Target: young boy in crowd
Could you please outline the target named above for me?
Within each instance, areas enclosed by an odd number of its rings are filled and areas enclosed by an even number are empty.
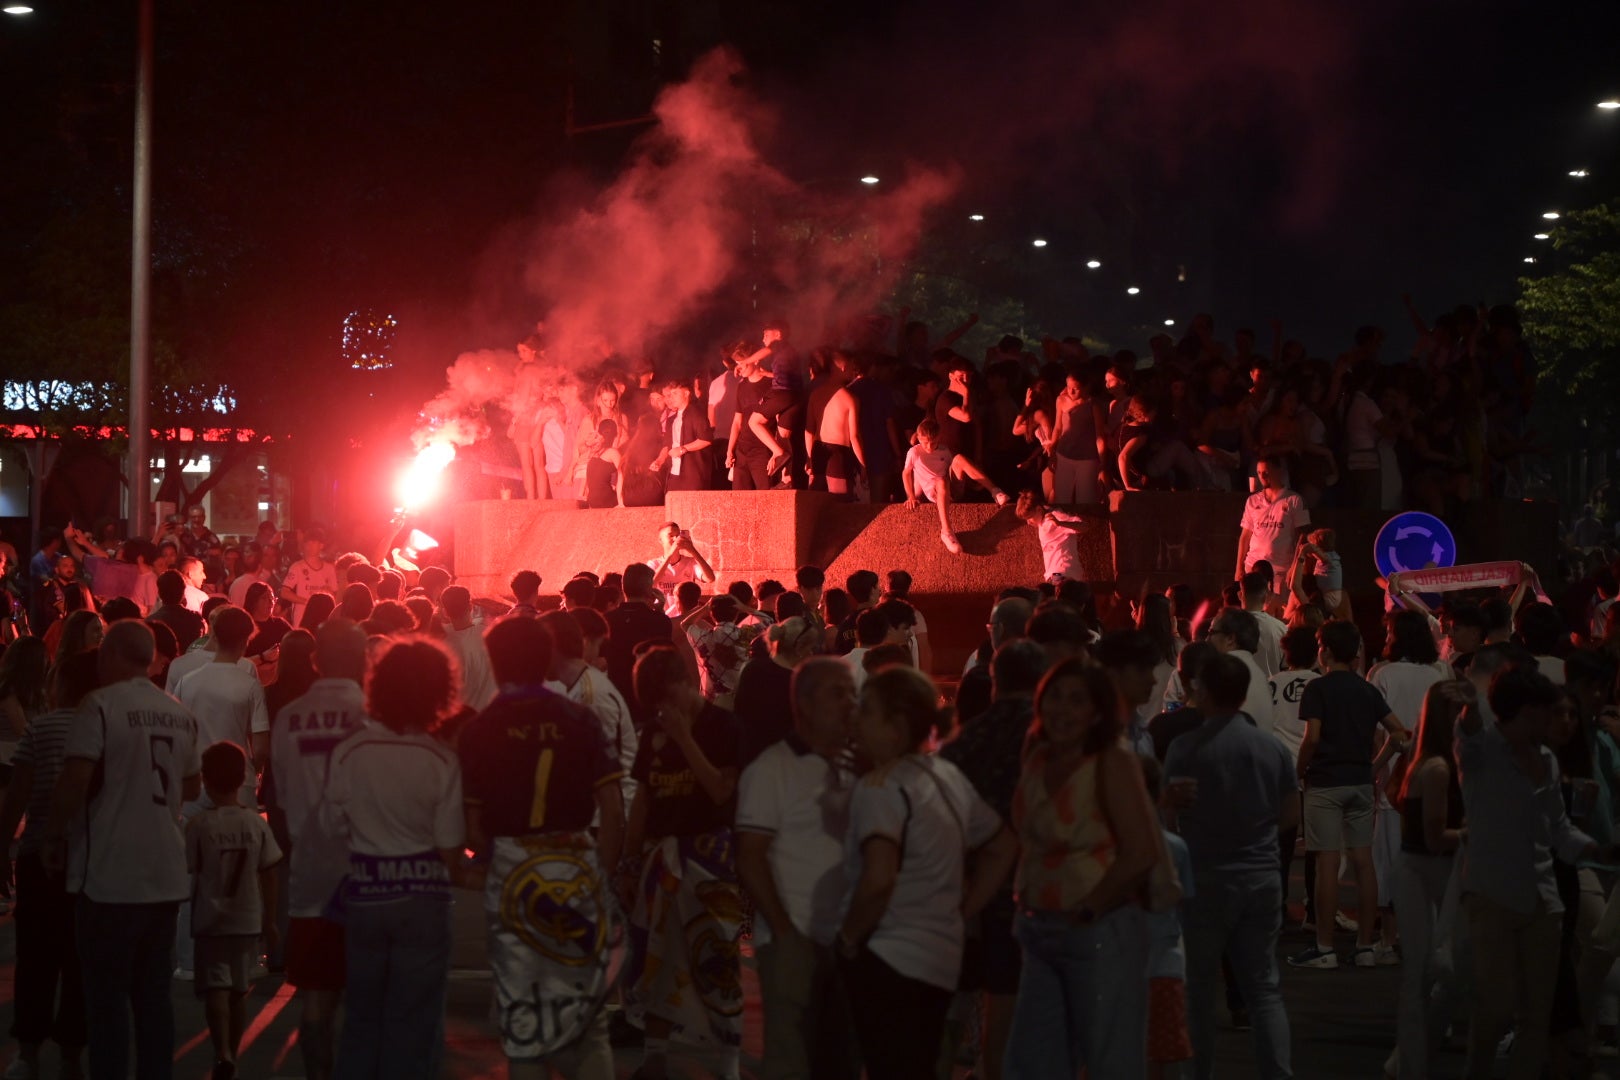
[[[1343,582],[1343,571],[1341,557],[1336,551],[1336,536],[1334,530],[1327,528],[1319,528],[1310,533],[1301,550],[1314,559],[1311,572],[1321,597],[1324,609],[1332,618],[1348,618],[1349,614]]]
[[[937,505],[941,528],[941,540],[946,549],[955,555],[963,550],[949,522],[949,506],[952,496],[952,483],[971,478],[990,493],[997,505],[1005,505],[1010,501],[1008,496],[987,477],[982,470],[965,456],[951,451],[940,442],[940,428],[934,420],[925,419],[917,426],[916,443],[907,454],[903,468],[902,479],[907,498],[906,504],[909,509],[915,509],[923,498]]]
[[[274,869],[283,855],[263,817],[239,804],[246,776],[247,756],[240,746],[220,741],[201,754],[202,780],[212,806],[188,821],[185,833],[188,868],[192,875],[192,932],[195,939],[195,974],[197,993],[203,999],[215,1056],[213,1080],[232,1080],[236,1075],[236,1058],[243,1032],[250,971],[259,956],[261,937],[266,950],[273,950],[276,942]]]

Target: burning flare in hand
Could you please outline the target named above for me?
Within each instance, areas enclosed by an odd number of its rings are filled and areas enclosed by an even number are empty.
[[[407,510],[414,509],[436,496],[441,487],[443,470],[455,459],[456,450],[453,444],[446,442],[429,443],[421,449],[412,463],[402,473],[396,488],[396,493],[402,507]]]

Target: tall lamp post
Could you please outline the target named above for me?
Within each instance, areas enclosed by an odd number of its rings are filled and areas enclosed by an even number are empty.
[[[148,406],[150,394],[150,250],[151,231],[150,176],[153,29],[153,0],[139,0],[138,57],[134,154],[129,401],[128,405],[130,534],[145,538],[152,534],[150,491],[150,427]]]

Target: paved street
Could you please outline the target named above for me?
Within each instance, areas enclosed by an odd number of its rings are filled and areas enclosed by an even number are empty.
[[[1400,968],[1297,971],[1283,966],[1283,984],[1293,1026],[1295,1075],[1303,1080],[1376,1080],[1393,1041],[1393,1020]],[[457,945],[451,981],[445,1076],[459,1080],[493,1080],[504,1075],[500,1053],[488,1022],[492,988],[482,966],[481,915],[474,897],[461,893],[456,908]],[[249,1022],[241,1076],[249,1079],[302,1077],[302,1065],[295,1044],[297,1009],[291,990],[275,977],[260,982],[249,1003]],[[205,1080],[211,1064],[203,1012],[189,984],[174,984],[177,1025],[177,1080]],[[1222,1074],[1234,1077],[1252,1076],[1249,1036],[1225,1026],[1220,1038]],[[13,919],[0,919],[0,1022],[9,1027],[12,994],[11,967],[15,943]],[[745,1041],[744,1076],[756,1077],[761,1030],[752,971],[744,972],[750,1000]],[[1453,1051],[1445,1057],[1436,1078],[1460,1076],[1462,1055]],[[619,1076],[628,1077],[639,1060],[639,1050],[624,1047],[619,1054]],[[1281,952],[1295,951],[1308,941],[1297,929],[1285,934]],[[697,1079],[711,1074],[696,1064],[686,1074]],[[54,1077],[54,1062],[47,1051],[45,1077]],[[1341,935],[1341,947],[1349,947],[1349,935]],[[1609,1075],[1620,1076],[1610,1063]]]
[[[1391,1042],[1399,968],[1300,972],[1284,968],[1283,980],[1293,1022],[1296,1075],[1303,1078],[1376,1078]],[[488,1022],[491,986],[482,966],[481,915],[475,897],[461,893],[456,906],[457,947],[450,991],[446,1077],[469,1080],[504,1076],[499,1049]],[[250,1079],[303,1076],[302,1065],[295,1046],[297,1011],[290,988],[273,978],[261,981],[251,998],[242,1075]],[[205,1020],[189,984],[175,983],[178,1079],[203,1080],[210,1066]],[[9,1027],[12,991],[11,967],[15,944],[13,920],[0,920],[0,1021]],[[1227,1029],[1222,1036],[1222,1061],[1228,1076],[1249,1075],[1249,1036]],[[745,1075],[756,1076],[760,1037],[759,1018],[750,971],[745,977],[751,1001],[745,1043]],[[639,1059],[639,1051],[630,1048],[620,1051],[620,1076],[628,1076]],[[1301,947],[1305,938],[1296,931],[1285,936],[1284,951]],[[1460,1054],[1450,1057],[1445,1075],[1455,1075],[1461,1064]],[[699,1066],[689,1070],[693,1078],[710,1075]],[[48,1050],[46,1077],[55,1076]]]

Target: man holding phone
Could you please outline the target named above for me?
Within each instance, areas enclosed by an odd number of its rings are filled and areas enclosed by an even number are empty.
[[[673,606],[675,591],[682,582],[690,581],[711,585],[717,578],[712,567],[694,545],[689,532],[674,522],[668,522],[660,528],[659,538],[663,548],[663,555],[658,561],[648,561],[654,570],[654,585],[665,597],[666,611]]]

